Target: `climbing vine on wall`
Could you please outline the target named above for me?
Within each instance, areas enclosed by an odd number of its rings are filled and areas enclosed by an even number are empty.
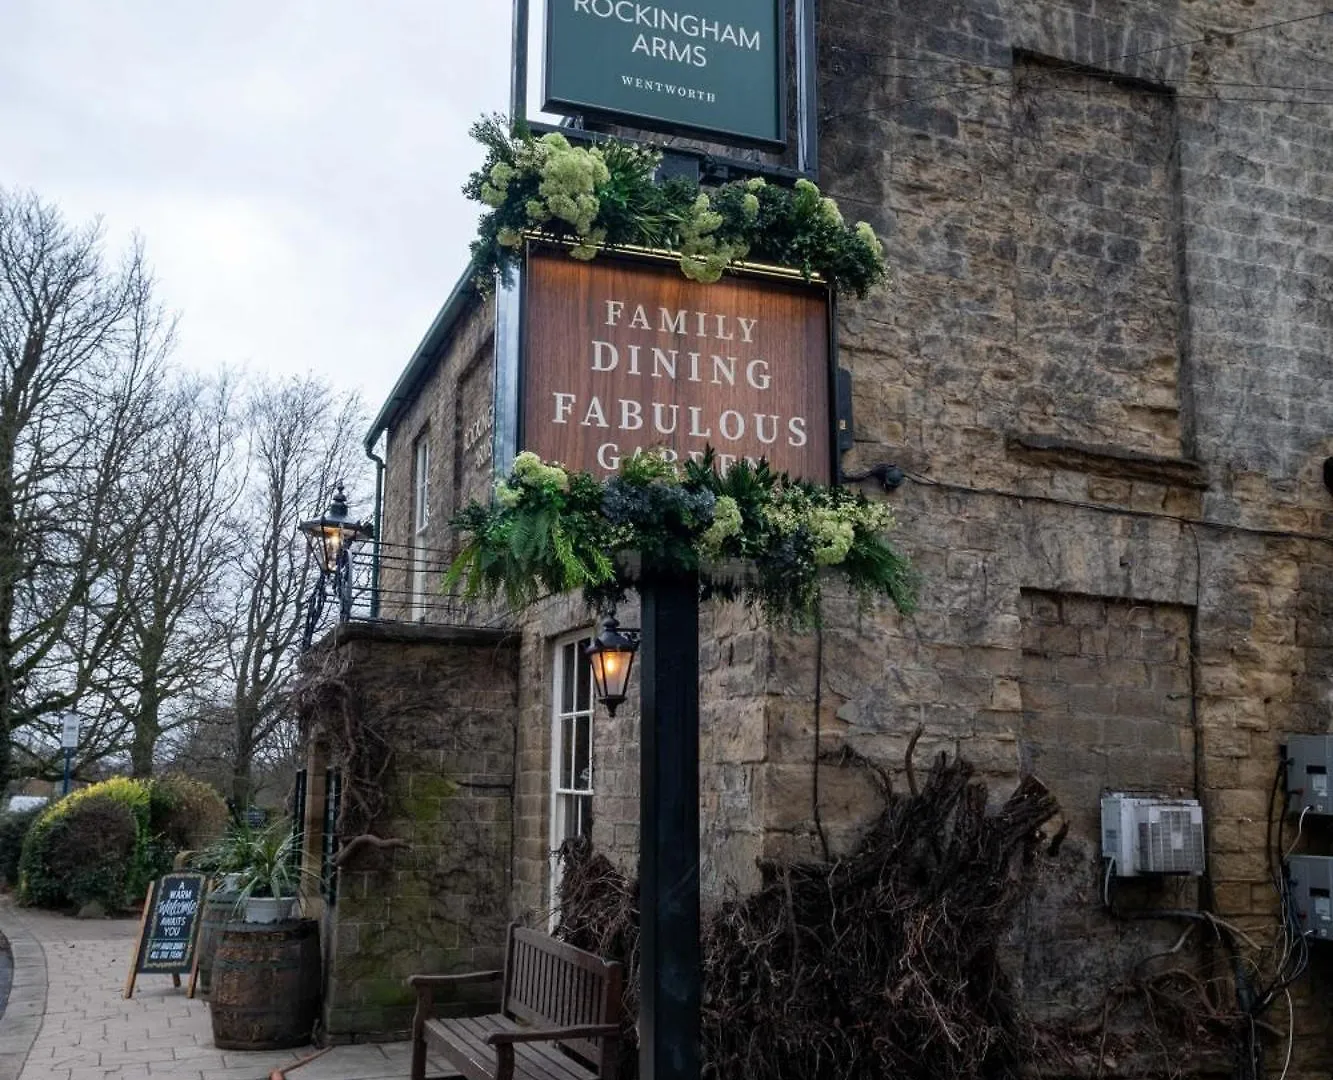
[[[295,706],[307,734],[314,722],[328,745],[330,758],[341,769],[341,804],[336,826],[339,849],[336,865],[344,865],[365,849],[383,850],[408,846],[403,839],[380,835],[391,814],[389,803],[389,781],[394,765],[394,750],[383,734],[366,722],[360,694],[346,672],[346,662],[335,649],[326,652],[316,668],[303,677],[296,694]]]

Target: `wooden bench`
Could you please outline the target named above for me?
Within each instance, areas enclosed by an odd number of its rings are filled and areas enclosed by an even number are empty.
[[[407,980],[418,996],[413,1025],[411,1080],[425,1080],[427,1053],[438,1055],[471,1080],[614,1080],[617,1064],[623,966],[512,923],[509,929],[503,970],[453,975],[413,975]],[[439,989],[488,980],[501,980],[500,1011],[491,1015],[449,1019],[434,1017],[434,994]]]

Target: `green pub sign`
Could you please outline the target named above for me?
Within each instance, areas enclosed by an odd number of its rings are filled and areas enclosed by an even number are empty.
[[[786,141],[784,77],[785,0],[562,0],[546,0],[545,110],[586,115],[668,133],[695,133],[723,140],[781,149]]]

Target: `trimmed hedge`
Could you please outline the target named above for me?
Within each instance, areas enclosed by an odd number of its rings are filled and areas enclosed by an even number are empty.
[[[41,805],[25,810],[0,814],[0,879],[11,889],[17,887],[19,879],[19,865],[25,838],[36,819],[47,808]]]
[[[47,808],[32,825],[24,842],[19,870],[19,902],[48,908],[78,905],[97,899],[109,913],[140,901],[150,881],[170,867],[170,856],[164,845],[154,842],[150,816],[150,783],[126,778],[114,778],[75,792]],[[108,803],[125,811],[119,815],[107,807]],[[89,866],[81,866],[79,859],[91,859]],[[121,827],[128,814],[129,829]],[[111,830],[104,837],[98,833],[101,829]]]
[[[173,852],[185,850],[201,850],[222,837],[226,831],[229,815],[225,801],[210,784],[181,775],[171,774],[151,781],[149,809],[151,831]]]
[[[143,876],[144,867],[138,851],[139,828],[133,808],[109,795],[97,795],[84,799],[54,820],[42,833],[42,864],[36,871],[25,865],[23,901],[43,906],[81,906],[91,901],[99,902],[107,913],[116,912],[142,891],[131,884],[146,886]]]
[[[219,794],[207,784],[182,776],[168,776],[155,781],[115,778],[84,788],[28,816],[24,834],[15,821],[11,844],[21,843],[21,853],[17,858],[18,902],[48,908],[78,907],[95,900],[109,913],[140,904],[150,881],[171,869],[173,854],[182,849],[202,849],[225,831],[228,809]],[[0,871],[4,868],[6,824],[0,821]]]

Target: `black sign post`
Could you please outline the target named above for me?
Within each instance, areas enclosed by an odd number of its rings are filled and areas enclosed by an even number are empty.
[[[642,606],[640,789],[640,948],[641,980],[639,1080],[698,1080],[701,1073],[700,1022],[701,982],[699,859],[699,589],[697,575],[662,575],[647,567],[639,587]]]
[[[170,873],[156,881],[148,889],[141,925],[124,991],[125,999],[132,996],[137,974],[169,974],[178,986],[182,974],[191,973],[189,995],[193,996],[196,952],[201,910],[207,884],[205,875],[193,872]]]

